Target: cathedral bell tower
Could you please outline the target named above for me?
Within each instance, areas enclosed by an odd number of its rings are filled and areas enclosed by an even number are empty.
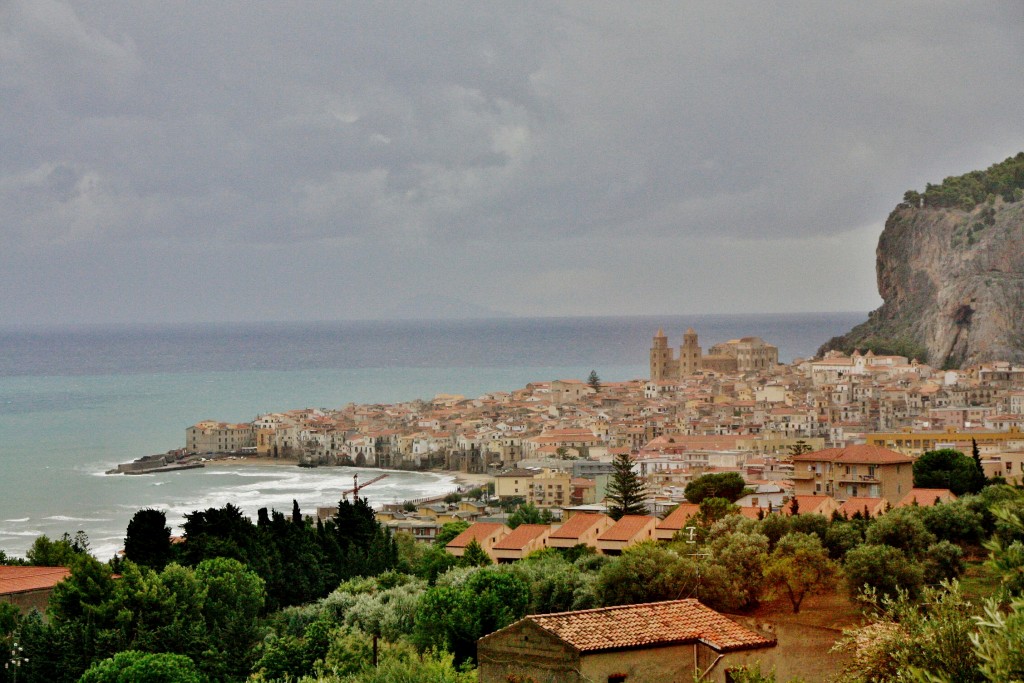
[[[667,379],[670,363],[672,359],[672,352],[668,345],[668,341],[663,329],[659,329],[654,337],[650,351],[650,379],[654,381],[659,381]]]
[[[688,328],[684,335],[684,341],[679,353],[679,372],[681,376],[691,375],[701,370],[702,349],[698,344],[698,335],[692,328]]]

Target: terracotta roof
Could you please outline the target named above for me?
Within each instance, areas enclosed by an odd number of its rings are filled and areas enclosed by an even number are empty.
[[[859,512],[863,514],[866,508],[869,516],[873,517],[883,513],[885,510],[886,500],[881,498],[871,497],[850,497],[839,507],[839,513],[851,516]]]
[[[673,644],[702,641],[720,652],[775,646],[775,641],[764,637],[742,626],[693,599],[630,605],[525,617],[530,621],[582,652]]]
[[[843,448],[832,448],[799,455],[791,457],[793,462],[829,462],[859,464],[900,464],[913,462],[914,458],[884,447],[864,444],[848,446]]]
[[[463,548],[467,546],[474,540],[483,545],[484,540],[503,529],[506,529],[505,525],[498,523],[494,523],[476,522],[448,543],[446,547],[453,548]]]
[[[909,491],[904,498],[899,501],[895,507],[902,507],[916,504],[923,507],[929,507],[934,505],[937,499],[942,503],[947,503],[956,500],[956,496],[948,489],[938,489],[914,488]]]
[[[688,503],[682,503],[677,507],[657,525],[657,529],[668,530],[679,530],[684,528],[688,519],[699,512],[700,506],[696,504]]]
[[[65,567],[6,566],[0,566],[0,595],[19,593],[52,588],[62,580],[70,575],[70,570]]]
[[[598,541],[629,541],[642,531],[647,525],[657,521],[655,517],[636,515],[626,515],[621,518],[610,528],[598,537]]]
[[[550,525],[522,524],[494,545],[494,549],[511,550],[521,550],[533,541],[550,531]]]
[[[579,513],[572,516],[560,527],[549,536],[553,538],[577,539],[594,525],[600,522],[606,516],[601,514]]]

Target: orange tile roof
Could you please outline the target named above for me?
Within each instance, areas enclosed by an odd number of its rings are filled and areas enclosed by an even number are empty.
[[[19,593],[52,588],[62,580],[70,575],[70,571],[67,567],[0,566],[0,595]]]
[[[873,517],[883,513],[885,509],[886,500],[881,498],[873,497],[850,497],[839,508],[839,513],[851,516],[859,512],[863,514],[866,509],[869,516]]]
[[[693,599],[630,605],[525,617],[530,621],[583,653],[614,649],[645,647],[702,641],[720,652],[775,646],[775,640],[766,638],[742,626]]]
[[[550,526],[546,525],[522,524],[494,545],[494,550],[521,550],[529,544],[550,531]]]
[[[904,498],[897,503],[895,507],[903,507],[916,504],[923,507],[929,507],[934,505],[937,499],[942,503],[948,503],[954,501],[957,497],[948,489],[938,489],[914,488],[909,491]]]
[[[677,507],[658,524],[657,528],[663,530],[679,530],[684,528],[688,519],[699,512],[700,506],[696,504],[688,503],[682,503]]]
[[[572,516],[560,527],[551,534],[550,538],[577,539],[584,533],[607,516],[602,514],[580,513]]]
[[[474,540],[481,544],[488,538],[506,527],[502,524],[496,523],[492,523],[476,522],[448,543],[446,547],[453,548],[463,548],[467,546]]]
[[[881,446],[861,444],[848,446],[844,448],[832,448],[799,455],[791,457],[793,462],[829,462],[859,464],[900,464],[913,462],[914,458]]]
[[[646,526],[652,522],[657,522],[656,518],[650,516],[632,515],[626,515],[621,518],[598,538],[599,541],[629,541],[643,530]]]

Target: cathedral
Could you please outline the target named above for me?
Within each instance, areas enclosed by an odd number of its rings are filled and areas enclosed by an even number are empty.
[[[668,340],[663,330],[659,329],[654,337],[650,353],[650,379],[655,381],[674,380],[703,371],[734,373],[755,372],[768,369],[778,364],[778,348],[757,337],[745,337],[714,345],[705,356],[698,342],[698,334],[690,327],[685,333],[677,358],[673,349],[668,346]]]

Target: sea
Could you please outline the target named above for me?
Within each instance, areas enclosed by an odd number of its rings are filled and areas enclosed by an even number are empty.
[[[431,398],[440,393],[474,396],[520,388],[530,382],[585,377],[594,369],[604,382],[646,378],[652,336],[663,327],[672,346],[680,345],[685,328],[694,327],[704,348],[732,338],[755,335],[779,347],[782,362],[813,356],[819,345],[865,319],[864,312],[841,313],[544,318],[423,321],[373,321],[39,327],[0,327],[0,551],[22,557],[37,537],[86,532],[93,555],[106,560],[120,550],[131,515],[144,507],[165,510],[170,527],[178,532],[188,512],[234,503],[252,517],[261,506],[290,512],[293,498],[305,512],[336,503],[357,472],[364,481],[379,472],[348,467],[304,469],[289,465],[222,467],[133,476],[104,474],[118,463],[184,446],[186,427],[204,419],[245,422],[261,414],[305,407],[338,408],[350,403],[387,403]],[[389,476],[359,492],[375,505],[443,494],[457,488],[452,474],[389,472]]]

